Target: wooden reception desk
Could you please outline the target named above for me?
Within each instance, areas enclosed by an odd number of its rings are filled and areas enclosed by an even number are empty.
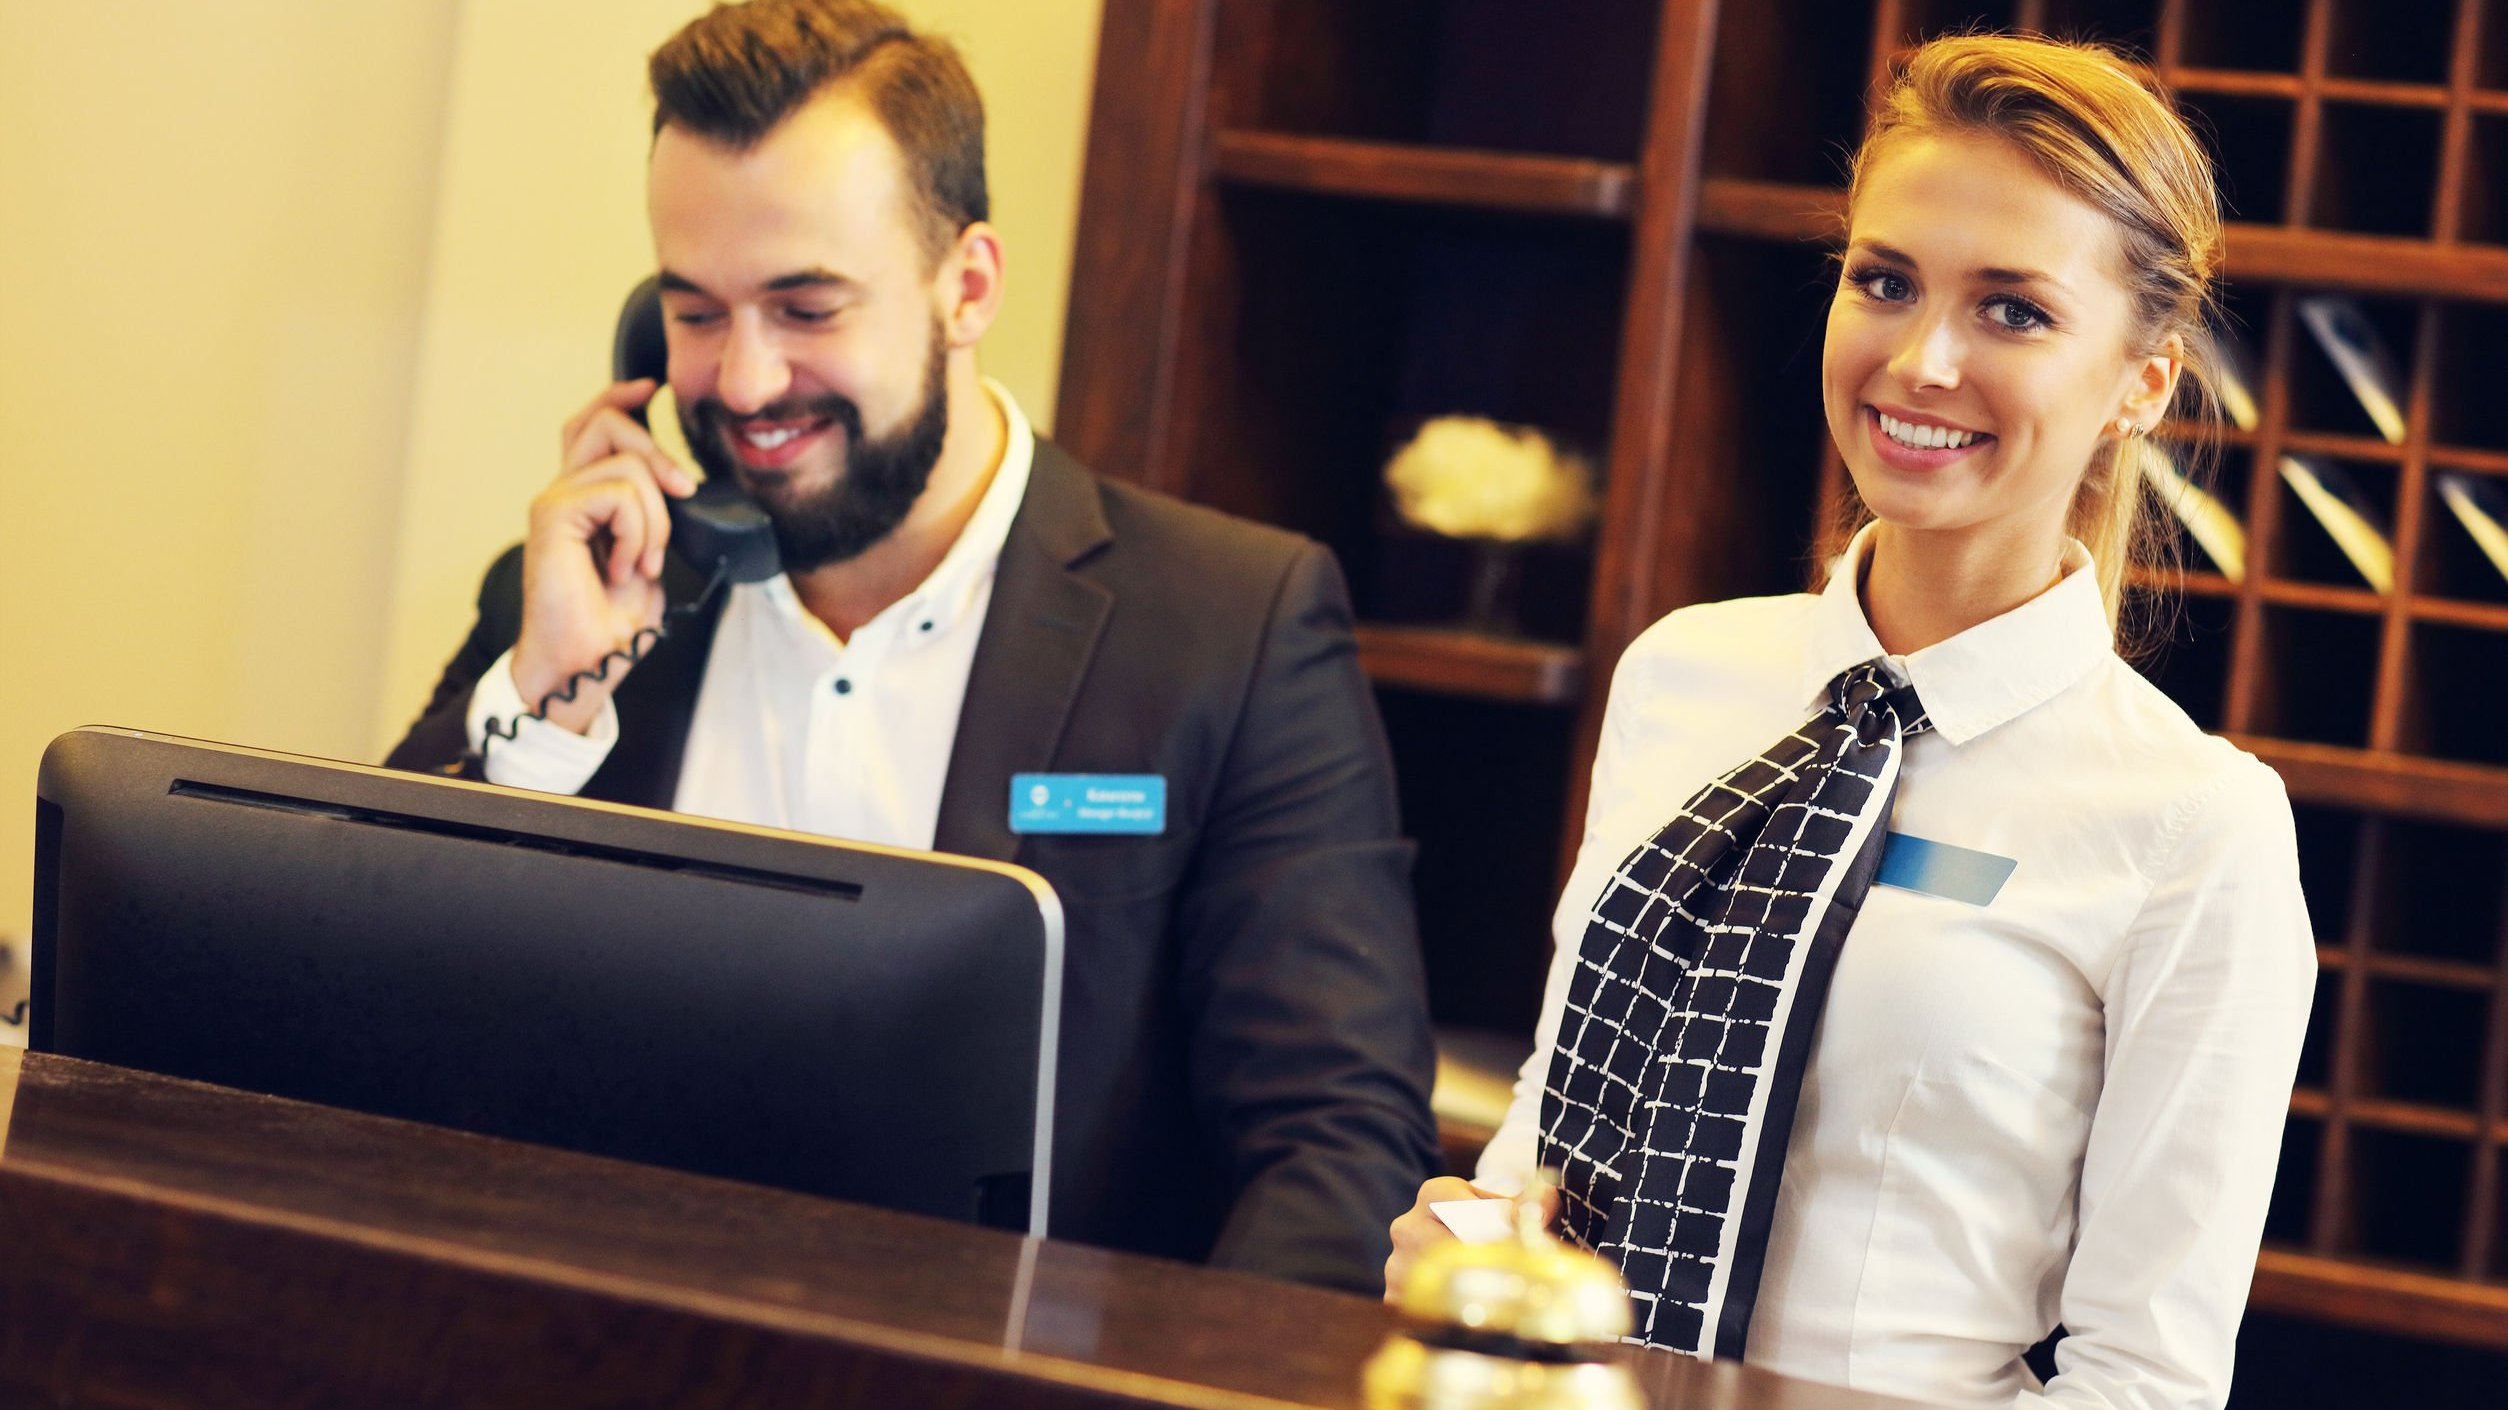
[[[525,1146],[0,1047],[0,1402],[82,1407],[511,1406],[1248,1407],[1358,1407],[1357,1371],[1392,1324],[1386,1308],[1364,1299]],[[1698,1410],[1878,1410],[1889,1401],[1647,1351],[1629,1352],[1654,1405]]]

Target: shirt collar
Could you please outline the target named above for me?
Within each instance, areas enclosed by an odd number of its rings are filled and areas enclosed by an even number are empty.
[[[908,641],[943,637],[987,598],[1001,554],[1032,474],[1036,441],[1033,427],[1008,389],[988,376],[981,386],[1002,413],[1006,432],[1001,459],[973,515],[932,572],[914,589],[873,620],[891,619],[912,623],[900,636]],[[778,575],[763,585],[765,597],[779,615],[799,625],[814,626],[823,637],[827,630],[801,603],[788,575]]]
[[[2068,538],[2058,583],[2018,607],[1908,656],[1887,658],[1895,673],[1913,684],[1936,731],[1953,745],[1965,743],[2051,699],[2113,654],[2113,639],[2088,549]],[[1852,666],[1887,656],[1864,615],[1858,592],[1861,564],[1870,547],[1874,526],[1867,523],[1837,560],[1815,605],[1805,656],[1804,686],[1807,699],[1818,703],[1837,674]]]

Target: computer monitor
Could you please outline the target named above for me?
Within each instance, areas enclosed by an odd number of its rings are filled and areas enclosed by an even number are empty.
[[[129,731],[83,728],[53,742],[39,767],[30,1047],[169,1075],[901,1209],[1045,1233],[1062,958],[1061,908],[1047,882],[1023,869]]]

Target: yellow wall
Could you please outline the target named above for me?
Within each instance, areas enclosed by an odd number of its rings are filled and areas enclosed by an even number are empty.
[[[467,625],[480,572],[502,547],[519,538],[528,499],[555,470],[558,425],[606,382],[609,334],[622,294],[653,267],[641,193],[650,109],[644,90],[643,56],[703,5],[696,0],[469,0],[453,67],[411,430],[396,517],[399,528],[389,627],[368,665],[381,667],[382,684],[362,748],[378,756],[413,717]]]
[[[116,723],[329,753],[363,751],[372,741],[399,480],[453,20],[439,0],[174,0],[108,5],[0,0],[0,268],[8,272],[0,320],[0,672],[0,944],[25,933],[31,897],[32,793],[41,746],[82,723]],[[21,990],[23,961],[0,977],[0,1010]]]
[[[1096,45],[1103,0],[901,0],[900,6],[920,27],[950,39],[963,52],[988,104],[988,179],[995,223],[1004,232],[1008,267],[1006,308],[983,346],[986,371],[1008,385],[1043,430],[1050,430],[1058,378]]]
[[[112,5],[0,0],[0,263],[11,279],[0,315],[0,662],[0,953],[25,932],[31,893],[31,790],[42,744],[78,723],[119,723],[339,757],[374,758],[406,722],[462,630],[479,568],[518,532],[528,496],[552,469],[556,424],[599,384],[617,298],[651,263],[642,212],[643,54],[702,4],[692,0],[130,0]],[[985,364],[1049,425],[1100,0],[903,0],[910,18],[959,42],[989,100],[992,194],[1011,260],[1010,306],[986,344]],[[0,1012],[22,987],[23,960],[0,968]]]

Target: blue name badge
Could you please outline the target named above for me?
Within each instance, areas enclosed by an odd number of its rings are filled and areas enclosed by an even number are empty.
[[[1981,906],[1990,905],[2017,865],[2014,859],[1890,831],[1875,879],[1878,884]]]
[[[1162,775],[1117,775],[1024,773],[1011,776],[1009,826],[1015,834],[1111,834],[1152,835],[1164,833],[1167,783]]]

